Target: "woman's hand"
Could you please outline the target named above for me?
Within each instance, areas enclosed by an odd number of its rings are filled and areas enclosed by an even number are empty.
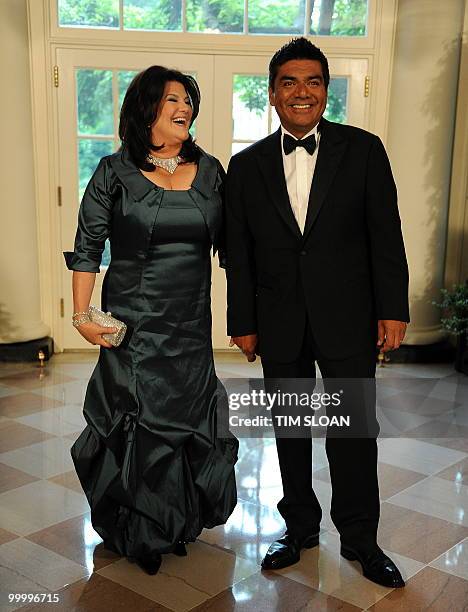
[[[104,334],[109,334],[117,332],[117,328],[113,327],[104,327],[92,322],[83,323],[76,328],[81,335],[90,343],[94,345],[98,345],[102,346],[106,348],[112,348],[114,347],[101,336]]]

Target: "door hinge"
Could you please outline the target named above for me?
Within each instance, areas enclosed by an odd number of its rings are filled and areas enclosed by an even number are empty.
[[[60,314],[61,318],[64,318],[64,300],[62,297],[60,300]]]
[[[57,198],[58,206],[61,207],[62,205],[62,190],[61,186],[58,186],[57,189]]]
[[[370,85],[370,77],[368,76],[365,77],[364,88],[364,97],[369,97]]]
[[[53,68],[53,79],[54,87],[58,88],[59,86],[59,68],[56,64]]]

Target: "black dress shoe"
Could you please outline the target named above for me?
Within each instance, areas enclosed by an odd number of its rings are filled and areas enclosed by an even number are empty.
[[[300,553],[301,549],[306,548],[311,549],[319,544],[319,533],[314,534],[304,537],[296,537],[287,533],[271,544],[261,564],[262,569],[271,570],[280,569],[292,565],[300,560]]]
[[[395,564],[378,546],[369,553],[360,552],[354,548],[342,543],[341,548],[341,555],[345,558],[352,561],[355,560],[359,561],[362,567],[363,575],[370,580],[378,584],[391,588],[400,588],[406,586],[400,572]]]
[[[118,555],[120,555],[119,551],[117,549],[110,541],[106,540],[104,540],[103,543],[104,548]]]
[[[179,542],[178,542],[173,552],[176,556],[187,556],[186,543],[182,541],[181,541]]]
[[[153,575],[157,574],[161,565],[162,560],[162,556],[158,553],[154,553],[154,554],[134,559],[137,564],[148,574]]]

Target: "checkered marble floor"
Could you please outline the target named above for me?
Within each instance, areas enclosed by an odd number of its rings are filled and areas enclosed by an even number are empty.
[[[398,564],[408,584],[404,590],[393,590],[377,586],[362,577],[359,565],[339,556],[339,537],[329,517],[331,491],[323,440],[314,441],[314,486],[324,510],[320,547],[303,552],[299,564],[276,572],[260,573],[259,563],[271,542],[283,532],[283,524],[275,506],[282,493],[274,440],[242,439],[237,470],[239,504],[226,525],[204,531],[197,542],[188,546],[188,557],[165,556],[159,574],[149,577],[136,566],[105,550],[90,523],[89,509],[73,469],[68,449],[85,425],[81,412],[87,381],[96,361],[95,353],[55,355],[43,370],[33,364],[0,364],[0,610],[146,611],[247,611],[350,610],[454,612],[468,610],[468,398],[466,382],[456,392],[457,379],[450,365],[390,365],[378,371],[381,378],[438,380],[437,385],[422,386],[406,395],[397,408],[406,415],[404,436],[383,438],[379,443],[379,466],[382,506],[378,543]],[[217,374],[223,378],[260,376],[260,365],[244,363],[235,355],[217,357]],[[8,594],[56,594],[59,603],[8,603]],[[390,392],[398,401],[399,388]]]

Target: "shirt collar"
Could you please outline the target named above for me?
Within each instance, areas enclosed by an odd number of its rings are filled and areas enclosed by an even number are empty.
[[[301,140],[302,140],[313,134],[315,135],[317,141],[318,137],[318,123],[314,128],[302,137]],[[288,131],[281,125],[282,138],[284,138],[284,135],[287,134],[289,135],[296,140],[300,140]]]

